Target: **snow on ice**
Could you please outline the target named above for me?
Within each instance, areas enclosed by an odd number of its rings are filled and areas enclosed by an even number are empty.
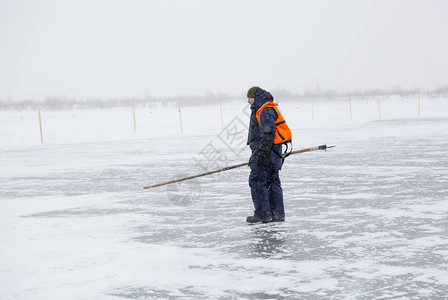
[[[244,218],[252,213],[247,167],[166,187],[143,190],[145,186],[225,166],[247,161],[249,154],[245,141],[248,108],[244,102],[223,102],[224,130],[221,123],[219,106],[182,107],[184,135],[180,133],[178,107],[136,107],[137,132],[133,128],[132,108],[91,109],[53,111],[41,106],[44,144],[40,143],[37,110],[0,111],[0,299],[127,299],[178,298],[299,299],[448,299],[448,102],[444,99],[422,99],[421,116],[417,116],[417,99],[390,98],[381,99],[381,120],[379,115],[377,99],[353,100],[351,121],[348,101],[280,102],[280,108],[292,130],[295,150],[326,143],[338,145],[331,150],[299,154],[288,158],[281,172],[286,208],[286,222],[279,224],[247,225]]]

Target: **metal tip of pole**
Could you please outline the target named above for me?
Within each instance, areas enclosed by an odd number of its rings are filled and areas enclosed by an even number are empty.
[[[325,144],[323,145],[321,145],[317,147],[318,150],[322,150],[326,151],[327,149],[335,147],[335,145],[328,146]]]

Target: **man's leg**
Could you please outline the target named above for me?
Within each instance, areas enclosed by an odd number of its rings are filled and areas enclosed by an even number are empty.
[[[270,178],[270,174],[266,174],[264,166],[260,166],[252,165],[249,180],[249,185],[251,189],[252,200],[253,200],[255,210],[254,211],[254,216],[258,218],[263,219],[267,218],[271,216],[271,211],[269,201],[269,195],[268,186]]]
[[[283,199],[283,195],[280,178],[279,177],[279,170],[274,170],[274,173],[272,175],[271,188],[270,186],[269,198],[271,213],[273,219],[279,221],[280,221],[284,220],[285,216]]]

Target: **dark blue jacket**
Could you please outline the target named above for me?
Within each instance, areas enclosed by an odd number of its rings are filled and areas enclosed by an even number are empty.
[[[253,105],[251,105],[251,112],[248,139],[247,143],[250,147],[252,151],[252,154],[249,160],[249,166],[256,163],[259,150],[267,136],[273,136],[276,129],[276,121],[278,117],[277,113],[273,108],[269,107],[263,109],[260,115],[260,126],[258,123],[256,116],[257,111],[264,103],[274,100],[270,93],[258,87]],[[267,166],[272,166],[277,170],[281,169],[283,159],[281,157],[282,150],[281,145],[274,145],[272,140],[272,147],[265,164]]]

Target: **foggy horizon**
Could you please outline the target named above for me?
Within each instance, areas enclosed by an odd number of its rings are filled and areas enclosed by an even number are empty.
[[[448,3],[440,1],[295,1],[179,1],[63,1],[49,0],[41,1],[8,0],[0,2],[0,100],[20,101],[26,99],[42,100],[51,97],[61,97],[83,99],[97,99],[143,97],[168,97],[212,94],[243,95],[249,87],[256,85],[268,90],[284,90],[299,94],[317,87],[338,92],[378,90],[403,89],[436,89],[448,84],[448,40],[443,37],[448,25]]]

